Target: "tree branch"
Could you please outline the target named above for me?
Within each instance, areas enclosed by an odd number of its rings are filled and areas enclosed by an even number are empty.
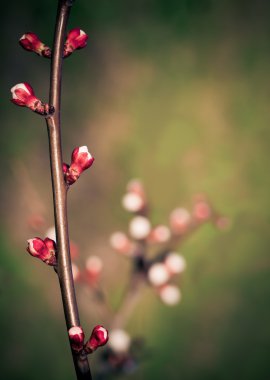
[[[73,326],[80,326],[79,316],[72,273],[69,245],[68,220],[67,217],[67,189],[63,174],[62,165],[61,130],[60,108],[61,106],[61,87],[62,69],[63,51],[66,32],[66,27],[72,2],[67,0],[59,0],[56,21],[51,68],[50,89],[49,104],[55,108],[54,114],[46,118],[49,142],[51,171],[54,208],[55,224],[58,255],[58,265],[57,269],[61,291],[63,305],[67,329],[68,330]],[[91,380],[91,374],[87,358],[78,355],[72,351],[74,365],[78,380]]]

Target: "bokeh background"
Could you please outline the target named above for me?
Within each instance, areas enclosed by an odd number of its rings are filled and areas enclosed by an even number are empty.
[[[112,305],[117,303],[128,277],[129,264],[110,250],[108,239],[112,231],[126,228],[129,218],[121,208],[120,201],[128,180],[135,177],[143,180],[153,208],[152,221],[166,223],[170,210],[176,206],[189,206],[196,192],[205,192],[216,208],[231,219],[231,229],[221,233],[208,224],[188,240],[180,250],[187,260],[188,268],[181,283],[183,298],[181,304],[174,308],[165,307],[147,290],[128,326],[130,334],[145,336],[148,352],[141,366],[131,379],[238,380],[264,380],[269,378],[270,325],[269,186],[269,115],[270,3],[266,0],[147,0],[134,2],[101,0],[97,2],[77,0],[72,10],[69,28],[79,26],[89,34],[88,47],[65,61],[63,77],[63,153],[67,162],[74,146],[87,145],[96,159],[94,166],[80,180],[69,193],[70,235],[80,246],[81,264],[89,254],[99,255],[104,261],[103,283],[107,286]],[[53,38],[56,1],[14,1],[1,4],[1,154],[1,239],[0,272],[1,378],[13,380],[52,379],[74,379],[58,286],[55,273],[25,253],[26,239],[33,236],[28,217],[42,214],[49,227],[53,222],[46,125],[40,117],[9,102],[11,86],[22,81],[30,82],[40,98],[46,100],[48,96],[49,62],[22,50],[17,41],[25,31],[34,31],[50,46]],[[100,322],[95,314],[87,312],[87,298],[79,297],[83,325],[89,334],[94,323]]]

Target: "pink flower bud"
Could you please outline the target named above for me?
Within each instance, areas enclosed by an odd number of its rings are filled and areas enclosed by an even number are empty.
[[[180,234],[186,232],[190,224],[192,219],[190,214],[189,211],[184,208],[176,208],[171,212],[170,217],[170,223],[171,229],[174,234]]]
[[[46,238],[43,240],[37,237],[28,240],[28,243],[27,250],[31,255],[40,259],[48,265],[54,266],[57,262],[56,257],[56,245],[54,241],[48,238]]]
[[[175,252],[170,252],[166,257],[164,263],[170,274],[178,274],[183,272],[186,268],[186,262],[185,258],[181,255]]]
[[[129,181],[127,185],[127,192],[130,193],[135,193],[139,195],[139,196],[145,200],[145,191],[142,182],[138,179],[133,179]]]
[[[173,306],[177,304],[181,299],[181,293],[179,289],[175,285],[171,285],[167,284],[159,289],[159,295],[161,300],[166,304],[170,306]]]
[[[70,341],[71,342],[71,346],[74,351],[79,352],[83,349],[84,341],[84,336],[85,338],[84,332],[81,326],[75,326],[71,328],[70,328],[68,332]]]
[[[83,171],[87,169],[93,164],[94,160],[94,159],[89,152],[87,146],[80,146],[82,147],[77,147],[73,150],[71,158],[71,164],[69,167],[67,164],[63,164],[63,170],[65,178],[66,184],[70,185],[77,181]]]
[[[43,56],[49,58],[51,57],[51,49],[43,43],[40,40],[36,34],[31,32],[28,32],[21,37],[19,41],[20,44],[25,50],[33,52],[41,56]]]
[[[154,227],[151,232],[148,239],[151,243],[164,243],[168,241],[170,239],[171,235],[170,231],[168,227],[164,225],[159,225],[155,227]]]
[[[15,104],[17,105],[26,107],[39,114],[43,115],[47,115],[53,112],[55,108],[48,106],[50,105],[42,103],[36,96],[35,96],[33,88],[27,83],[21,83],[16,85],[11,88],[12,97],[11,101]]]
[[[87,280],[88,280],[90,284],[96,283],[96,282],[99,278],[103,267],[103,263],[101,259],[99,257],[95,256],[90,256],[86,261],[86,272]]]
[[[124,254],[129,256],[131,253],[133,248],[133,244],[132,243],[126,235],[125,233],[119,231],[112,234],[110,238],[110,243],[112,247],[113,248],[119,253]]]
[[[193,212],[195,218],[199,221],[205,221],[210,218],[211,214],[211,209],[209,205],[206,201],[202,200],[200,201],[199,201],[194,205],[194,209]]]
[[[84,31],[79,28],[74,28],[69,32],[65,43],[64,50],[64,57],[67,57],[72,54],[74,50],[84,48],[87,44],[88,36]]]
[[[85,350],[87,353],[91,353],[97,349],[97,348],[102,346],[106,344],[109,338],[108,332],[103,326],[99,325],[98,325],[96,326],[95,326],[89,339],[85,345]]]

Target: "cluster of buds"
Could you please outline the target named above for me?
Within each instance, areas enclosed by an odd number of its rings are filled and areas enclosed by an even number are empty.
[[[162,302],[168,305],[172,306],[176,304],[180,301],[181,297],[181,293],[179,289],[176,285],[170,283],[171,279],[177,275],[182,274],[186,268],[186,262],[185,258],[181,255],[175,252],[168,252],[162,261],[152,263],[149,267],[147,273],[147,277],[149,282],[156,290]]]
[[[54,108],[45,103],[44,103],[39,99],[36,97],[33,88],[27,83],[19,83],[11,88],[12,97],[11,101],[15,104],[19,106],[26,107],[39,114],[42,115],[48,116],[48,115],[53,113],[54,112]]]
[[[146,202],[146,198],[144,189],[142,184],[140,180],[136,179],[134,179],[127,184],[126,194],[123,196],[122,201],[122,206],[128,211],[134,213],[142,214],[145,212]]]
[[[26,32],[19,40],[20,45],[26,50],[38,54],[36,55],[42,56],[47,58],[51,58],[52,54],[51,49],[42,42],[36,34],[31,32]],[[82,49],[87,45],[88,35],[84,31],[79,28],[73,28],[68,34],[64,46],[63,58],[70,56],[74,50]]]
[[[87,146],[83,146],[79,147],[76,147],[73,151],[71,157],[71,164],[69,165],[65,163],[63,163],[63,171],[66,184],[69,186],[78,180],[78,179],[82,173],[84,171],[90,167],[93,163],[94,159],[89,152]]]
[[[86,354],[90,354],[97,350],[97,348],[103,346],[108,342],[109,336],[108,332],[102,325],[98,325],[94,327],[94,328],[89,339],[84,344],[85,335],[83,330],[81,326],[75,326],[69,329],[68,333],[71,344],[72,349],[78,354],[82,353]]]
[[[204,195],[197,196],[194,200],[193,211],[189,211],[185,208],[176,208],[170,213],[168,226],[161,224],[152,226],[148,216],[149,208],[142,182],[136,179],[129,182],[127,186],[127,191],[122,200],[122,206],[128,211],[135,214],[129,222],[129,234],[119,231],[112,234],[110,238],[110,243],[112,247],[116,252],[134,259],[135,269],[144,273],[145,278],[150,285],[154,287],[161,300],[168,305],[175,305],[181,300],[181,293],[178,287],[170,282],[174,277],[182,273],[186,267],[186,261],[184,257],[176,252],[171,251],[171,247],[177,245],[178,241],[185,235],[193,231],[203,223],[210,221],[214,222],[219,227],[224,226],[226,221],[224,217],[221,217],[216,214]],[[155,258],[149,261],[146,256],[149,250],[153,251],[153,243],[158,247]]]
[[[56,252],[57,253],[56,245],[55,241],[49,238],[48,237],[43,240],[38,237],[34,237],[36,238],[30,239],[26,242],[28,242],[27,251],[33,256],[41,260],[48,265],[52,266],[56,266],[57,262]]]

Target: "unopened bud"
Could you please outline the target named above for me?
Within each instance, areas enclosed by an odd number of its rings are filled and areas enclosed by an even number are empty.
[[[186,262],[185,258],[181,255],[175,252],[170,252],[166,257],[164,263],[167,268],[171,274],[178,274],[183,272],[186,268]]]
[[[122,205],[124,208],[125,209],[130,212],[137,212],[143,209],[144,205],[144,201],[142,197],[138,194],[134,192],[127,192],[122,199]]]
[[[122,254],[129,255],[131,254],[133,246],[132,243],[126,235],[122,232],[116,232],[112,234],[110,238],[110,243],[113,249]]]
[[[71,158],[71,164],[69,167],[67,164],[63,164],[63,170],[65,178],[66,184],[70,185],[77,181],[83,171],[87,169],[93,164],[94,160],[94,159],[89,152],[87,146],[80,146],[82,147],[77,147],[73,150]]]
[[[117,329],[110,331],[110,339],[108,343],[108,345],[114,352],[119,353],[124,353],[128,351],[130,347],[131,341],[131,339],[127,332],[121,329]]]
[[[39,114],[44,115],[48,115],[54,111],[54,108],[49,106],[48,104],[42,103],[40,99],[39,99],[35,96],[33,88],[27,83],[19,83],[11,88],[12,97],[11,101],[15,104],[21,106],[26,107]]]
[[[159,225],[155,227],[154,227],[151,232],[149,236],[149,238],[150,242],[155,243],[163,243],[167,242],[170,238],[171,237],[171,233],[168,227],[164,225]]]
[[[181,299],[181,293],[179,289],[179,288],[174,285],[170,285],[168,284],[159,289],[159,295],[161,300],[166,304],[170,306],[176,305]]]
[[[91,282],[95,282],[99,278],[103,267],[103,263],[101,259],[99,257],[95,256],[90,256],[86,261],[86,269],[87,279]]]
[[[188,228],[191,221],[191,216],[189,212],[189,211],[184,208],[176,208],[171,212],[170,217],[170,224],[172,232],[176,234],[180,234],[185,232]]]
[[[22,47],[26,50],[37,54],[44,57],[49,58],[51,57],[51,49],[43,43],[35,33],[29,32],[27,33],[26,33],[20,38],[19,42]]]
[[[103,326],[99,325],[98,325],[96,326],[95,326],[89,339],[85,345],[85,349],[86,353],[91,353],[97,349],[99,347],[104,346],[107,342],[109,338],[108,332]]]
[[[84,341],[84,336],[85,338],[84,332],[81,326],[75,326],[71,328],[70,328],[68,332],[70,341],[71,342],[71,346],[74,351],[79,352],[83,349]]]
[[[130,234],[133,238],[138,240],[145,239],[149,234],[151,229],[151,225],[149,221],[146,217],[140,216],[135,216],[131,221],[129,225],[129,230]]]
[[[56,257],[56,245],[54,241],[48,238],[46,238],[43,240],[37,237],[34,238],[27,241],[28,242],[27,251],[33,256],[40,259],[48,265],[52,266],[56,265],[57,262]]]
[[[64,57],[67,57],[72,54],[74,50],[84,48],[87,44],[88,36],[84,31],[79,28],[74,28],[69,32],[65,43],[64,50]]]
[[[133,179],[129,181],[127,185],[127,192],[134,193],[138,194],[141,198],[145,199],[145,193],[144,188],[142,182],[138,179]]]
[[[206,201],[202,200],[203,201],[197,201],[199,202],[195,203],[193,213],[195,218],[199,221],[204,221],[210,218],[211,214],[211,209],[209,205]]]
[[[163,285],[169,281],[170,277],[170,273],[167,268],[163,263],[155,263],[149,268],[148,273],[148,279],[150,283],[154,286],[158,287]]]

